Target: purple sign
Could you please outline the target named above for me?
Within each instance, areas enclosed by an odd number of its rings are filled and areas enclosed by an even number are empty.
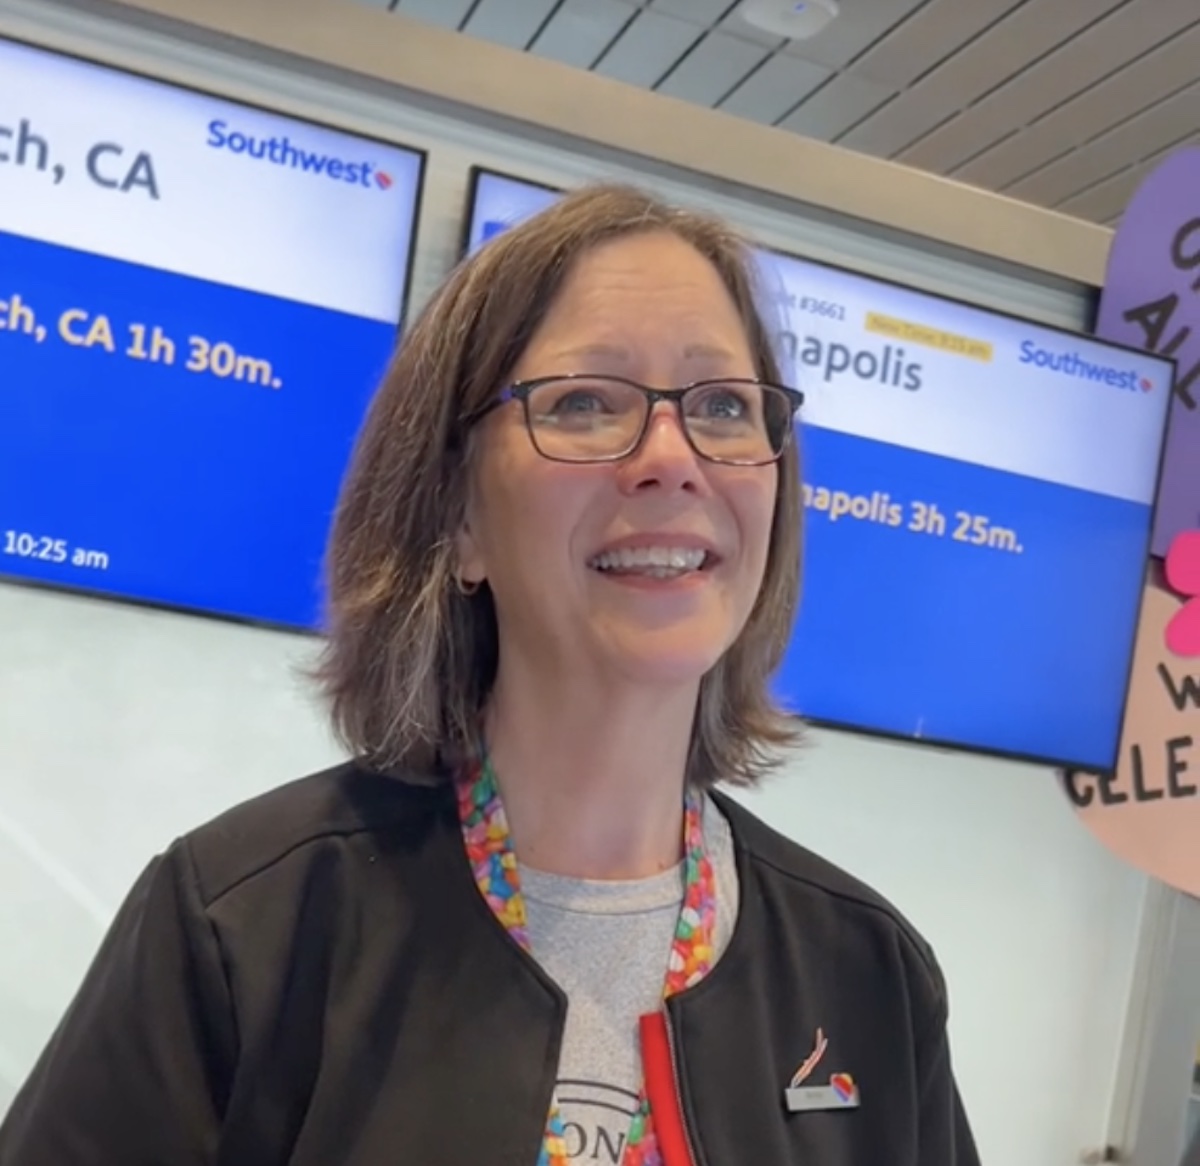
[[[1152,555],[1164,557],[1178,534],[1200,527],[1200,148],[1188,148],[1172,154],[1141,184],[1123,215],[1110,252],[1096,330],[1097,336],[1173,358],[1177,367],[1159,500],[1151,547]]]

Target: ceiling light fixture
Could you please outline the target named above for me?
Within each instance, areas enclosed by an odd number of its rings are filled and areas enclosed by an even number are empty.
[[[840,12],[837,0],[808,0],[802,4],[788,0],[744,0],[737,12],[748,22],[765,31],[790,39],[807,39],[822,31]]]

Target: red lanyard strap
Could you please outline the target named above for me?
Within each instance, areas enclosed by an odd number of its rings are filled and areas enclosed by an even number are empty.
[[[664,1013],[660,1012],[640,1017],[639,1026],[645,1087],[654,1121],[654,1132],[663,1166],[695,1166],[684,1121],[670,1041],[670,1036]]]

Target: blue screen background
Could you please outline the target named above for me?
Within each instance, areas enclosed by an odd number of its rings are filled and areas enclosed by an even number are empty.
[[[809,425],[800,434],[804,474],[852,494],[884,493],[937,506],[946,523],[941,536],[907,529],[917,513],[907,505],[899,528],[806,509],[801,613],[774,684],[784,705],[818,721],[867,727],[880,732],[1087,766],[1111,765],[1122,711],[1135,614],[1140,600],[1150,507]],[[959,510],[975,515],[1004,515],[1022,552],[955,541]],[[1112,563],[1112,571],[1094,570],[1095,563]]]
[[[0,233],[0,299],[16,286],[48,334],[42,344],[21,332],[0,331],[5,422],[0,427],[0,573],[232,617],[308,629],[320,622],[323,550],[340,483],[356,434],[396,340],[393,325]],[[281,389],[185,370],[193,334],[272,361]],[[58,316],[73,307],[109,317],[117,351],[72,346],[57,336]],[[109,564],[102,570],[13,553],[14,536],[24,534],[39,541],[63,539],[69,548],[104,552]],[[128,358],[130,322],[159,326],[177,345],[174,365]]]

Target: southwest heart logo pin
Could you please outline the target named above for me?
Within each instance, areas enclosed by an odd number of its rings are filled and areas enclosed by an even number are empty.
[[[816,1085],[806,1084],[825,1057],[829,1043],[822,1029],[817,1029],[813,1050],[796,1071],[785,1090],[785,1102],[789,1112],[808,1112],[858,1108],[860,1102],[859,1089],[850,1073],[836,1072],[832,1074],[827,1085]]]
[[[830,1079],[830,1085],[839,1098],[844,1103],[849,1103],[856,1095],[857,1090],[853,1078],[847,1073],[834,1073]]]

